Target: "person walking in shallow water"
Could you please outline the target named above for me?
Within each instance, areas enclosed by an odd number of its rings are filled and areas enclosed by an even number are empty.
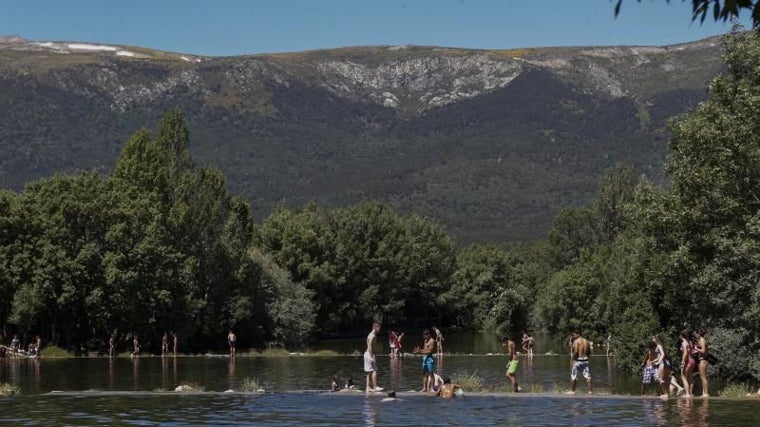
[[[379,334],[381,327],[381,323],[378,321],[374,321],[371,330],[366,339],[366,349],[363,356],[364,362],[364,370],[366,373],[366,393],[382,391],[384,389],[377,386],[377,376],[376,349],[377,335]]]
[[[517,382],[515,374],[519,363],[516,349],[516,345],[514,341],[508,336],[504,336],[501,341],[501,342],[505,349],[505,351],[508,356],[507,370],[506,374],[507,378],[511,381],[514,392],[518,392],[521,390]]]
[[[571,333],[571,381],[570,390],[566,394],[575,394],[578,374],[582,374],[586,381],[587,391],[588,395],[593,393],[591,376],[589,364],[590,348],[590,343],[580,335],[579,331],[576,330]]]

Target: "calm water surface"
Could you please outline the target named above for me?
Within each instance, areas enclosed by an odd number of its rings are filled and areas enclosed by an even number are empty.
[[[567,355],[536,355],[531,362],[521,359],[518,378],[523,388],[537,393],[490,395],[465,394],[462,398],[446,400],[409,392],[421,388],[420,357],[378,357],[380,385],[401,392],[395,401],[383,401],[384,395],[367,397],[362,393],[326,393],[330,379],[335,373],[344,379],[350,375],[361,388],[364,380],[360,343],[327,343],[331,347],[350,354],[341,356],[237,357],[235,361],[223,356],[53,359],[31,360],[19,359],[0,361],[0,383],[9,383],[21,389],[22,395],[0,398],[0,424],[29,425],[250,425],[275,426],[309,425],[318,426],[341,425],[353,426],[512,425],[760,425],[760,400],[701,400],[638,398],[638,379],[615,371],[604,356],[592,357],[592,372],[596,389],[604,396],[567,396],[557,393],[568,388],[569,365]],[[465,344],[459,344],[453,335],[446,343],[450,346],[439,365],[441,375],[476,374],[490,387],[505,387],[504,367],[506,360],[494,338],[462,338]],[[244,378],[256,378],[267,392],[258,394],[224,392],[228,390],[240,390]],[[181,383],[193,383],[204,387],[204,393],[167,393]]]

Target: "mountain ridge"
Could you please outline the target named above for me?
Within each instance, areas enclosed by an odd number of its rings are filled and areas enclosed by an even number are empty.
[[[92,170],[108,173],[130,133],[153,123],[169,108],[178,107],[186,113],[191,133],[191,150],[198,164],[217,167],[226,174],[230,190],[248,197],[259,220],[278,204],[297,205],[312,201],[334,206],[378,198],[405,212],[416,212],[439,219],[461,244],[477,241],[511,242],[543,236],[557,210],[590,202],[603,169],[624,161],[655,181],[662,182],[667,138],[665,119],[693,107],[706,96],[707,82],[723,68],[719,37],[664,47],[613,46],[609,47],[532,48],[495,51],[432,47],[371,46],[287,53],[216,57],[186,55],[135,47],[71,42],[38,42],[0,36],[0,107],[9,113],[0,118],[0,184],[19,191],[26,182],[59,173]]]

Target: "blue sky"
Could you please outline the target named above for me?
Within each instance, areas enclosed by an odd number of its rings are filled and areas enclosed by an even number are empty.
[[[624,0],[620,16],[614,18],[614,2],[610,0],[207,0],[0,0],[0,35],[17,35],[34,40],[90,42],[130,45],[184,53],[206,55],[232,55],[295,51],[363,45],[397,45],[404,44],[492,49],[551,46],[648,45],[658,46],[692,41],[730,31],[730,23],[715,23],[708,17],[704,24],[691,21],[691,1],[673,0]],[[751,29],[749,14],[745,13],[740,22]]]

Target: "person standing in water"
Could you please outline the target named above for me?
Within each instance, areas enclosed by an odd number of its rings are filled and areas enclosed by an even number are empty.
[[[136,334],[133,338],[133,351],[130,355],[135,356],[139,355],[140,351],[140,347],[138,337]]]
[[[230,356],[233,357],[236,355],[236,337],[235,333],[231,330],[229,330],[227,338],[227,340],[229,348]]]
[[[377,386],[377,374],[376,351],[377,335],[379,334],[381,327],[381,323],[378,321],[374,321],[371,330],[366,339],[366,349],[364,353],[364,370],[366,373],[366,393],[383,391],[383,388]]]
[[[436,341],[433,339],[429,330],[425,329],[423,332],[423,336],[424,342],[423,347],[415,347],[413,351],[416,354],[423,354],[422,363],[423,384],[422,392],[433,391],[435,366]]]
[[[519,363],[516,349],[516,345],[514,341],[508,336],[504,336],[501,341],[509,360],[506,367],[507,368],[506,377],[511,381],[514,392],[518,392],[522,389],[518,385],[515,374]]]
[[[698,354],[698,369],[700,376],[702,387],[702,397],[709,397],[708,384],[707,371],[709,363],[708,361],[709,349],[709,345],[707,339],[705,338],[706,330],[700,328],[695,331],[695,336],[697,339],[695,349]]]
[[[691,334],[685,330],[681,332],[681,375],[685,391],[685,397],[690,398],[693,394],[693,375],[696,368],[696,360],[692,357],[695,350],[691,340]]]
[[[165,332],[162,337],[162,344],[161,351],[162,357],[167,355],[168,353],[169,345],[168,338],[168,334]]]
[[[438,327],[437,329],[434,325],[433,330],[435,333],[436,351],[439,356],[443,356],[443,344],[444,338],[442,333]]]
[[[590,343],[584,338],[580,334],[578,330],[574,330],[571,335],[572,339],[571,344],[571,380],[570,391],[566,394],[575,394],[577,379],[579,372],[586,379],[587,391],[588,394],[592,394],[592,382],[589,364],[590,348]]]

